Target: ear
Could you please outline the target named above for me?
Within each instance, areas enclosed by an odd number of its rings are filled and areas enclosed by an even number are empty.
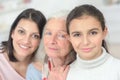
[[[105,38],[108,33],[108,28],[106,26],[103,33],[104,37]]]

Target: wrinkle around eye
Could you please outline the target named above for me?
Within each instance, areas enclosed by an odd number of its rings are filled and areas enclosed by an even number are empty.
[[[44,35],[52,35],[52,33],[50,32],[45,32]]]

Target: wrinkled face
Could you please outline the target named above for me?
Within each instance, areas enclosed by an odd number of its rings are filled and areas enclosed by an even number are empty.
[[[103,32],[100,24],[100,23],[97,19],[91,16],[84,16],[82,17],[77,19],[73,19],[70,24],[69,28],[70,34],[70,40],[75,50],[78,54],[80,58],[87,60],[95,59],[96,58],[101,55],[102,51],[101,49],[102,41],[105,37],[107,32],[107,30],[106,28]]]
[[[38,28],[36,23],[30,20],[26,19],[21,19],[17,25],[14,31],[13,31],[11,36],[13,40],[14,54],[16,57],[24,57],[22,58],[30,56],[32,54],[33,54],[34,51],[38,48],[40,41],[40,37]]]
[[[67,40],[68,35],[66,31],[65,20],[59,19],[52,18],[54,19],[50,19],[47,23],[45,27],[43,39],[44,41],[45,50],[48,56],[52,58],[62,58],[69,54],[69,52],[70,52],[72,47],[68,39]]]

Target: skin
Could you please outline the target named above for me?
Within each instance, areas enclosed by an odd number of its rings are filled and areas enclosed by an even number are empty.
[[[44,37],[43,37],[45,49],[47,55],[51,58],[52,58],[52,60],[55,66],[63,65],[65,61],[66,57],[69,53],[71,51],[72,47],[68,39],[67,38],[68,36],[66,30],[65,24],[65,20],[63,19],[58,19],[52,18],[54,19],[50,19],[47,23],[44,31]]]
[[[17,25],[14,31],[13,31],[11,36],[13,40],[14,53],[13,53],[18,60],[18,62],[14,63],[16,62],[12,62],[8,60],[13,68],[22,76],[25,78],[27,67],[30,62],[31,62],[31,58],[34,51],[38,48],[40,41],[40,37],[38,28],[36,23],[31,20],[25,19],[21,19]],[[7,54],[5,54],[6,58],[8,59]]]
[[[78,53],[79,57],[85,60],[90,60],[94,59],[98,57],[102,54],[101,45],[102,47],[102,40],[105,39],[107,33],[107,29],[106,27],[104,31],[103,31],[100,23],[97,19],[91,16],[88,16],[86,15],[79,18],[75,19],[73,19],[70,23],[69,29],[70,33],[70,40],[76,52]]]
[[[68,74],[69,66],[67,65],[65,65],[65,61],[67,56],[68,55],[72,48],[72,47],[68,39],[68,35],[66,31],[65,20],[60,18],[60,19],[53,18],[51,19],[47,22],[47,23],[45,27],[43,39],[44,43],[44,45],[46,53],[49,57],[50,58],[48,66],[49,66],[50,72],[49,70],[48,80],[65,80],[66,78],[67,72]]]
[[[51,64],[51,69],[49,73],[48,80],[66,80],[66,76],[67,76],[69,70],[69,66],[65,65],[57,67],[55,67],[52,65]]]

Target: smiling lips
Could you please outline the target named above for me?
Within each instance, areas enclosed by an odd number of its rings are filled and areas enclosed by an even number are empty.
[[[89,52],[93,49],[91,48],[82,48],[82,51],[85,52]]]
[[[24,49],[29,49],[31,47],[27,46],[21,45],[19,46]]]

